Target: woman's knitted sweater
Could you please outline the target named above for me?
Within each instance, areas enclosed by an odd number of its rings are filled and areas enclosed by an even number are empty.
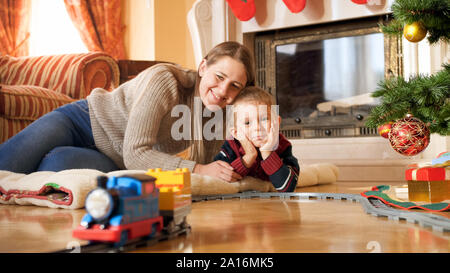
[[[165,170],[172,170],[178,168],[188,168],[191,172],[197,163],[174,155],[188,148],[190,144],[189,140],[176,140],[171,136],[172,124],[181,117],[172,117],[171,112],[174,106],[182,104],[187,105],[194,95],[194,90],[196,86],[196,71],[184,69],[178,66],[167,64],[158,64],[147,69],[131,80],[121,85],[111,92],[96,87],[87,98],[89,105],[89,110],[94,139],[97,148],[112,159],[120,169],[138,169],[161,168]],[[223,140],[204,141],[208,152],[206,162],[212,162],[214,156],[219,150]]]

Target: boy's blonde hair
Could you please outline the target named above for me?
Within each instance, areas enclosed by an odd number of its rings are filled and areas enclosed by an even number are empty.
[[[245,103],[257,105],[264,105],[268,107],[269,111],[271,111],[271,106],[275,104],[275,99],[273,95],[261,88],[256,86],[248,86],[243,89],[234,100],[231,106],[233,110],[231,111],[227,111],[227,133],[230,128],[236,128],[237,115],[236,111],[239,107],[234,107],[242,103]],[[232,137],[229,135],[227,135],[227,139],[230,139]]]
[[[243,89],[238,95],[233,102],[233,105],[235,105],[243,102],[259,104],[264,104],[268,106],[275,105],[275,100],[273,95],[261,88],[256,86],[248,86]]]

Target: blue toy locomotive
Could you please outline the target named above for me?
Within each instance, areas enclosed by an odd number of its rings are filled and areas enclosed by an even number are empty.
[[[117,247],[123,246],[128,241],[137,238],[152,238],[162,230],[163,226],[163,218],[160,214],[159,207],[159,190],[156,186],[154,177],[144,174],[135,174],[116,177],[99,176],[97,179],[98,188],[91,191],[86,198],[85,205],[87,213],[82,219],[81,223],[73,232],[73,237],[84,240],[96,242],[107,242],[112,243]]]

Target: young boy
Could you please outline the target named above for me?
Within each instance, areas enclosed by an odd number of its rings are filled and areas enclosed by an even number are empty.
[[[232,120],[234,123],[229,130],[234,139],[224,141],[226,142],[221,146],[221,151],[215,156],[214,161],[221,160],[230,164],[238,174],[243,177],[248,175],[268,181],[271,181],[277,191],[282,192],[291,192],[295,190],[299,173],[299,167],[297,159],[292,154],[292,148],[291,144],[279,131],[279,126],[281,119],[273,110],[274,102],[272,95],[260,88],[252,86],[244,89],[240,93],[235,99],[233,103]]]

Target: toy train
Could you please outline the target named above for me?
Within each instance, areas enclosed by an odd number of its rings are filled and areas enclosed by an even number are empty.
[[[73,232],[73,237],[94,242],[112,243],[117,248],[136,238],[152,239],[162,232],[170,234],[180,229],[184,229],[188,227],[186,219],[191,210],[191,204],[190,173],[188,169],[178,169],[174,171],[163,171],[159,169],[150,169],[147,173],[109,177],[100,175],[97,179],[97,188],[91,191],[86,197],[85,206],[87,212],[82,219],[80,224]]]

